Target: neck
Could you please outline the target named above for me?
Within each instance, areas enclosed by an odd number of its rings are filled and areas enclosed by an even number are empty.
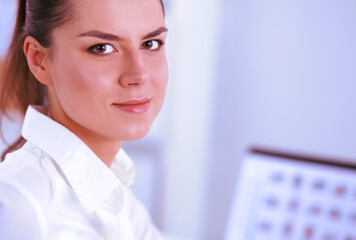
[[[102,139],[101,141],[98,141],[98,138],[95,136],[86,136],[85,138],[80,136],[76,134],[101,160],[109,169],[117,153],[120,149],[122,144],[121,142],[106,140]]]
[[[55,116],[51,110],[49,107],[47,115],[55,121],[63,125],[83,141],[95,154],[106,166],[110,168],[115,157],[122,145],[123,142],[110,139],[89,130],[82,126],[71,121],[59,121],[59,119],[66,119],[66,118]]]

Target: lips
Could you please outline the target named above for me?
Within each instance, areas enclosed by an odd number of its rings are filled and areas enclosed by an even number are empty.
[[[148,111],[150,107],[150,105],[151,99],[147,98],[143,98],[145,99],[136,99],[125,102],[119,103],[114,103],[113,105],[118,109],[127,113],[137,114],[140,113],[144,113]]]

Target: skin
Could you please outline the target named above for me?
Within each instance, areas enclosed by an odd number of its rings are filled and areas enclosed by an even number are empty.
[[[123,141],[137,140],[145,136],[149,130],[153,121],[160,110],[164,100],[168,77],[167,65],[164,44],[166,33],[164,18],[161,5],[158,0],[77,0],[74,5],[74,18],[66,24],[56,29],[51,33],[52,39],[51,49],[53,53],[49,54],[49,49],[43,48],[33,37],[27,37],[24,46],[24,50],[31,71],[40,82],[48,86],[50,105],[48,116],[66,127],[80,138],[106,165],[110,166]],[[136,107],[130,104],[129,111],[119,104],[134,101],[141,102],[148,100],[144,106]]]

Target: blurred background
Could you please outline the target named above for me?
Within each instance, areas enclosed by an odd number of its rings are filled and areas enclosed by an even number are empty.
[[[356,164],[356,96],[356,1],[350,0],[293,0],[289,1],[277,0],[266,1],[258,0],[166,0],[166,20],[169,31],[167,47],[170,72],[170,80],[165,104],[149,135],[140,141],[125,143],[125,148],[135,161],[137,168],[137,181],[133,187],[136,193],[150,211],[154,221],[164,233],[172,239],[193,240],[203,239],[212,240],[223,239],[241,160],[249,147],[259,146],[329,158],[342,159]],[[16,0],[0,0],[0,56],[4,55],[10,40],[15,17]],[[10,123],[6,128],[9,139],[18,133],[18,126]]]

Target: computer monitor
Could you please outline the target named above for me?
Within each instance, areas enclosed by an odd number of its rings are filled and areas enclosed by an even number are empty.
[[[230,214],[225,235],[225,240],[307,240],[311,239],[322,240],[356,240],[356,169],[355,165],[332,160],[309,157],[259,149],[252,149],[246,155],[241,163],[240,172],[231,206]]]

